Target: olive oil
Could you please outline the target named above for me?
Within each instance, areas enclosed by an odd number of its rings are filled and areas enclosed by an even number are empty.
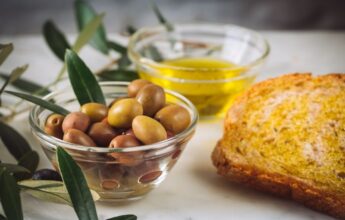
[[[161,86],[167,89],[176,91],[187,97],[197,108],[201,116],[205,117],[223,116],[236,96],[248,87],[254,80],[255,76],[248,76],[246,73],[246,68],[224,60],[206,57],[202,57],[198,58],[182,58],[162,61],[159,65],[151,64],[149,69],[141,69],[139,73],[141,77]]]

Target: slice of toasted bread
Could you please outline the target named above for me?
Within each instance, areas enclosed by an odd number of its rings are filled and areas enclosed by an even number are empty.
[[[345,220],[345,74],[332,74],[314,77],[310,74],[290,74],[262,82],[255,85],[237,99],[229,110],[225,120],[224,135],[217,145],[212,155],[212,159],[220,174],[227,177],[231,180],[256,189],[272,193],[276,195],[292,199],[314,209]]]

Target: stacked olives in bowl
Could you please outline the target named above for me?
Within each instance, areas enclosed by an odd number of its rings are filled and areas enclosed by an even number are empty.
[[[86,146],[117,148],[122,148],[153,144],[162,141],[179,133],[186,129],[191,124],[191,117],[189,112],[182,106],[175,104],[166,103],[165,92],[161,87],[143,79],[138,79],[128,85],[128,97],[119,98],[114,100],[109,106],[97,103],[87,103],[81,106],[80,111],[71,113],[64,117],[58,114],[52,114],[47,118],[44,129],[47,134],[71,143]]]
[[[104,82],[100,83],[108,105],[97,103],[86,103],[79,107],[72,91],[67,90],[53,93],[47,96],[46,100],[54,100],[56,104],[72,109],[79,109],[64,116],[49,111],[38,106],[33,109],[30,118],[33,132],[40,142],[43,149],[53,165],[57,167],[55,152],[57,146],[64,147],[71,155],[81,168],[87,180],[89,187],[97,192],[103,201],[125,200],[139,198],[160,184],[177,161],[194,132],[198,116],[195,108],[192,103],[182,96],[172,91],[165,91],[161,87],[140,78],[130,83],[120,82]]]

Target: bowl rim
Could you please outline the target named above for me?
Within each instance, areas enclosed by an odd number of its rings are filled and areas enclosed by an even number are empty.
[[[115,148],[101,147],[87,146],[70,143],[49,135],[45,133],[38,123],[38,115],[43,107],[36,105],[31,109],[29,116],[29,121],[32,131],[38,138],[43,140],[47,142],[55,148],[58,146],[69,149],[80,151],[84,151],[98,153],[127,152],[142,151],[160,149],[170,146],[178,140],[186,137],[193,132],[195,128],[199,118],[198,113],[195,107],[187,98],[180,94],[176,92],[170,90],[164,89],[166,93],[175,97],[183,102],[186,106],[191,114],[191,123],[185,130],[178,134],[174,136],[163,141],[158,142],[153,144],[124,148]],[[41,98],[45,100],[52,98],[57,95],[69,92],[73,92],[73,88],[69,87],[64,89],[60,89],[52,92]],[[104,86],[125,86],[129,85],[129,82],[117,81],[105,81],[99,83],[101,87]]]
[[[129,39],[128,48],[128,55],[132,62],[138,65],[153,65],[160,68],[167,68],[176,70],[189,71],[195,71],[196,69],[201,72],[205,71],[231,71],[244,68],[246,69],[250,69],[259,64],[265,61],[265,60],[270,53],[270,46],[267,40],[263,35],[256,31],[247,28],[232,24],[212,23],[186,23],[184,24],[174,24],[174,27],[186,28],[197,27],[204,27],[206,26],[214,28],[221,28],[224,30],[227,28],[235,29],[247,32],[247,33],[260,39],[264,46],[264,50],[260,56],[251,62],[247,64],[233,67],[219,68],[206,68],[184,67],[176,66],[165,64],[160,63],[148,58],[141,56],[135,49],[135,44],[142,35],[152,32],[167,33],[172,31],[168,31],[164,25],[150,26],[141,28],[134,33]]]

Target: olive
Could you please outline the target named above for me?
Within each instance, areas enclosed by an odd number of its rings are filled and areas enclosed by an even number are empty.
[[[89,116],[92,122],[97,122],[101,121],[104,117],[106,117],[108,112],[108,108],[104,105],[99,103],[87,103],[81,106],[81,112],[82,112]]]
[[[166,130],[170,131],[175,134],[177,134],[181,132],[186,129],[189,125],[191,121],[190,115],[188,111],[183,107],[179,105],[168,105],[160,110],[156,113],[155,118],[158,121],[163,125]]]
[[[96,145],[92,139],[86,134],[83,132],[79,130],[75,129],[72,128],[72,129],[67,130],[64,135],[63,138],[64,141],[80,145],[89,146],[96,146]]]
[[[106,123],[100,122],[96,122],[98,123],[94,123],[90,128],[88,134],[98,146],[107,147],[112,139],[118,135],[118,134],[111,126]]]
[[[133,129],[129,129],[124,132],[122,133],[125,135],[130,135],[135,137],[135,135],[133,131]]]
[[[153,171],[146,173],[140,177],[138,181],[143,184],[146,184],[152,182],[157,179],[162,175],[162,171],[158,170],[154,170],[156,171]]]
[[[33,180],[51,180],[62,181],[62,179],[60,175],[57,171],[50,169],[42,169],[35,171],[32,177]]]
[[[147,116],[138,116],[133,120],[132,127],[132,128],[136,137],[142,142],[145,144],[150,144],[158,142],[167,139],[167,133],[164,127],[157,121]]]
[[[109,145],[110,148],[125,148],[139,146],[141,145],[140,141],[133,136],[129,135],[119,135],[112,140]]]
[[[62,125],[64,118],[65,117],[59,114],[54,114],[56,113],[52,114],[47,118],[44,129],[44,131],[49,135],[53,136],[57,138],[62,139],[63,133],[62,129]]]
[[[103,189],[108,190],[112,190],[117,188],[120,187],[120,181],[122,177],[123,173],[122,169],[118,166],[114,164],[110,164],[102,166],[98,170],[98,176],[100,181],[100,185]]]
[[[113,104],[108,113],[108,122],[111,126],[119,128],[130,128],[131,126],[132,121],[136,116],[144,114],[143,113],[143,108],[141,104],[136,100],[132,98],[125,98],[127,99],[122,99]]]
[[[79,131],[85,132],[89,126],[90,124],[90,120],[89,116],[84,113],[80,112],[71,112],[73,113],[69,113],[65,118],[62,124],[62,129],[64,133],[68,131],[66,130],[72,129],[70,128],[81,130]]]
[[[144,112],[144,115],[150,116],[151,117],[152,116],[165,105],[165,94],[163,89],[159,86],[152,84],[148,84],[143,87],[138,93],[135,99],[139,101],[138,102],[142,104]]]
[[[128,166],[135,166],[142,162],[139,157],[143,155],[141,154],[143,153],[136,151],[132,152],[127,152],[129,153],[121,152],[114,152],[109,154],[110,156],[114,158],[121,164]],[[109,148],[125,148],[139,146],[141,145],[140,141],[133,136],[129,135],[119,135],[112,140],[109,146]]]
[[[139,79],[132,81],[128,86],[128,96],[131,97],[136,97],[136,96],[140,89],[144,87],[146,85],[150,84],[152,83],[144,79]]]

